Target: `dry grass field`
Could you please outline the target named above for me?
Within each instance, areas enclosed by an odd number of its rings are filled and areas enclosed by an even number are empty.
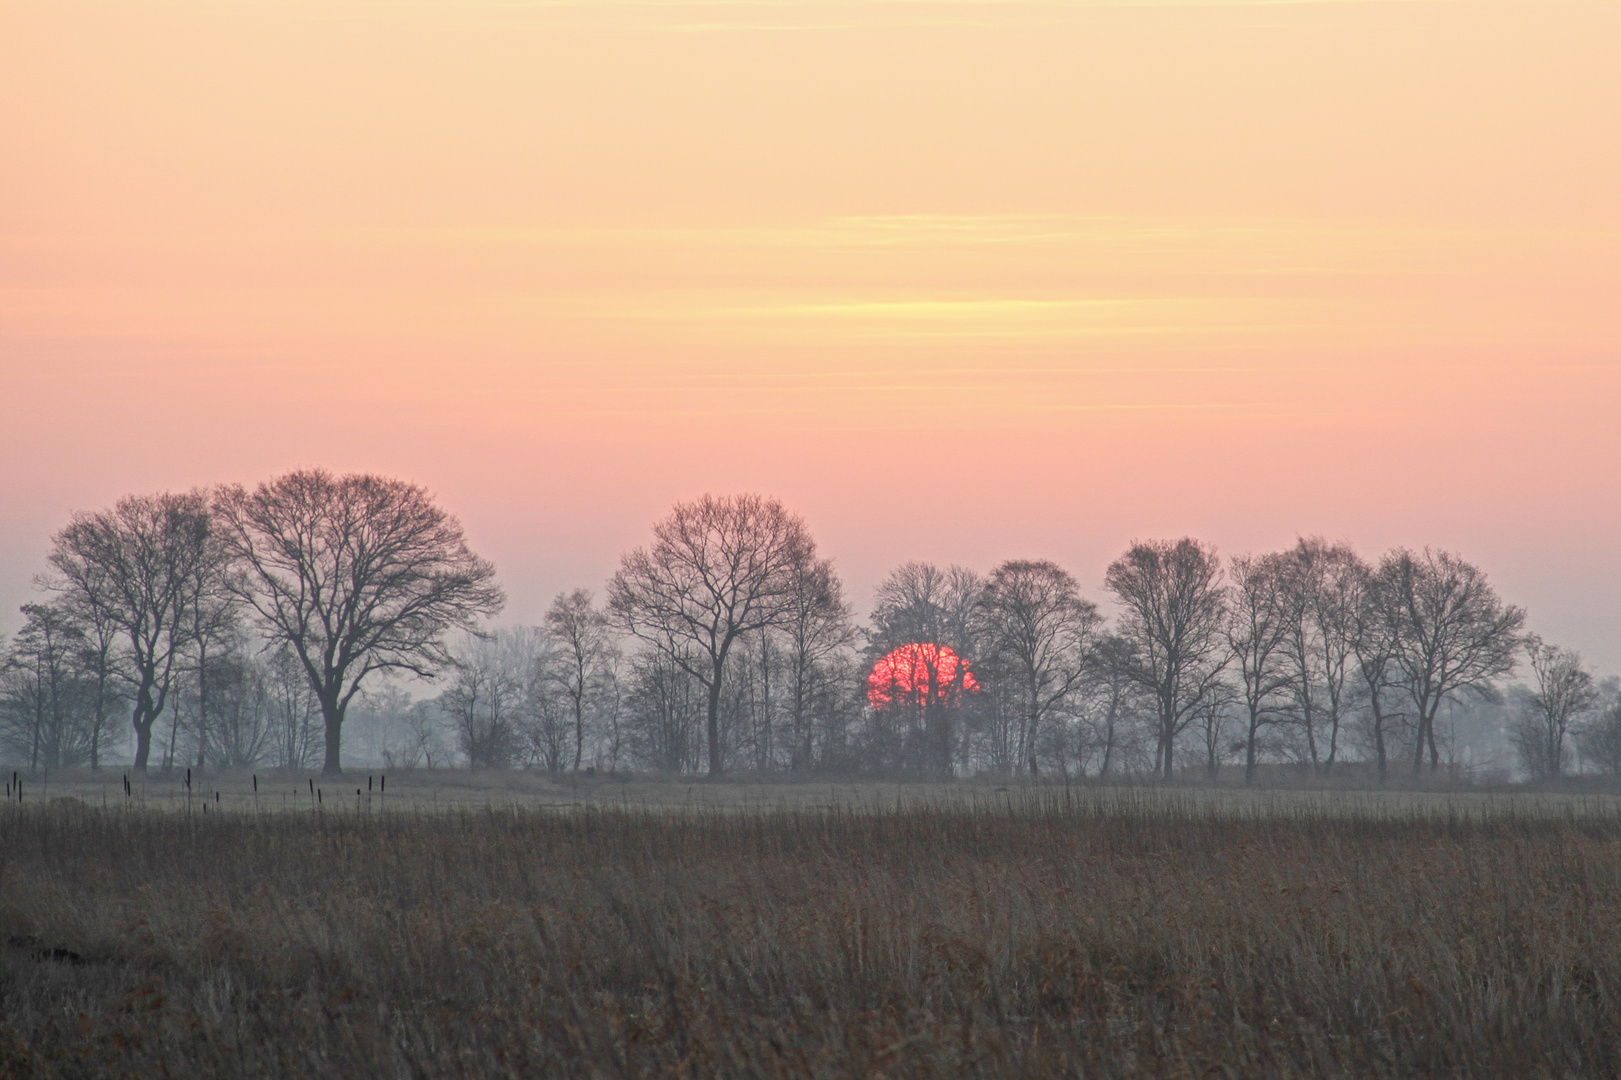
[[[261,780],[258,808],[239,784],[204,811],[155,789],[102,809],[93,786],[0,807],[0,1067],[5,1076],[323,1076],[327,1077],[672,1076],[1356,1076],[1567,1077],[1621,1074],[1621,818],[1612,799],[1037,789],[637,784],[468,794],[391,784],[392,805],[366,797],[283,803],[294,782]]]

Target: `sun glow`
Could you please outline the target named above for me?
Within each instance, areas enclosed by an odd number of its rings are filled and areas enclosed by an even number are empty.
[[[959,656],[951,647],[932,643],[911,643],[891,651],[874,664],[867,681],[868,704],[875,709],[888,709],[898,704],[919,707],[934,705],[954,706],[959,703],[963,693],[977,693],[981,688],[966,659]]]

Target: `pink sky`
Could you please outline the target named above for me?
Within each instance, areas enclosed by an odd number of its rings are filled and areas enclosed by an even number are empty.
[[[1286,3],[888,2],[96,2],[5,0],[0,7],[0,617],[6,627],[66,514],[134,491],[264,477],[299,464],[382,471],[427,483],[501,569],[517,620],[534,620],[557,589],[599,584],[672,501],[708,491],[764,490],[802,512],[863,603],[880,575],[909,557],[988,566],[1013,555],[1058,558],[1092,586],[1130,538],[1195,533],[1234,553],[1321,532],[1373,552],[1392,544],[1447,546],[1483,564],[1540,631],[1621,672],[1621,433],[1621,3],[1378,0]]]

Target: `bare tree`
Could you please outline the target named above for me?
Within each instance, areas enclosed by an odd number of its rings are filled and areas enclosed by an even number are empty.
[[[198,596],[209,588],[220,553],[211,538],[212,521],[206,496],[199,492],[124,497],[109,511],[79,514],[56,536],[50,561],[60,577],[46,584],[65,595],[70,605],[104,627],[114,628],[121,641],[115,672],[129,686],[133,701],[132,724],[136,737],[135,770],[146,771],[154,722],[163,710],[194,633],[193,612]]]
[[[648,768],[674,774],[698,768],[702,760],[702,736],[707,694],[699,680],[690,673],[692,662],[684,665],[671,658],[668,648],[647,649],[633,659],[626,705],[626,747],[631,756]]]
[[[471,769],[509,767],[517,761],[524,745],[525,709],[533,704],[532,683],[538,680],[543,661],[538,635],[526,628],[515,628],[484,636],[470,634],[454,649],[455,677],[438,702]],[[557,746],[546,764],[554,772],[561,764],[561,746]]]
[[[1610,684],[1601,695],[1601,699],[1607,698],[1609,703],[1584,723],[1576,733],[1577,740],[1585,759],[1593,764],[1603,773],[1612,778],[1621,777],[1621,698],[1617,697],[1612,680],[1605,680]]]
[[[1102,621],[1095,604],[1081,597],[1077,581],[1057,564],[1047,561],[1013,560],[1000,565],[991,573],[981,600],[990,647],[1000,660],[999,667],[1015,681],[1022,720],[1018,734],[1017,761],[1034,775],[1038,772],[1037,745],[1043,731],[1069,706],[1092,669],[1091,659]]]
[[[986,581],[977,573],[960,566],[940,567],[930,563],[908,562],[896,568],[877,586],[872,616],[874,648],[884,650],[905,644],[930,643],[948,646],[967,656],[978,652],[982,613],[981,605]]]
[[[21,609],[26,622],[0,661],[0,739],[9,760],[26,761],[30,772],[77,763],[82,731],[78,722],[85,699],[85,684],[78,662],[82,652],[83,631],[60,605],[26,604]]]
[[[788,681],[785,654],[777,634],[768,628],[739,639],[729,663],[722,705],[723,740],[740,761],[747,761],[754,770],[765,773],[776,767],[781,747],[780,728],[777,717],[784,686]]]
[[[86,689],[90,705],[87,721],[89,726],[90,767],[94,770],[100,769],[102,755],[115,738],[112,715],[124,703],[118,689],[120,682],[118,671],[120,635],[118,626],[105,610],[77,601],[70,595],[64,595],[57,601],[66,608],[82,632],[80,666],[87,684]]]
[[[1328,774],[1336,761],[1354,648],[1355,615],[1353,606],[1361,564],[1351,548],[1315,537],[1301,540],[1283,558],[1280,570],[1284,601],[1288,614],[1282,651],[1299,721],[1306,737],[1308,754],[1313,768]],[[1319,729],[1326,726],[1326,754],[1319,749]]]
[[[566,768],[572,756],[570,752],[573,732],[572,719],[564,701],[554,694],[544,693],[530,700],[522,732],[524,739],[524,751],[528,760],[552,773],[560,772]]]
[[[1513,671],[1525,617],[1520,607],[1504,606],[1480,569],[1449,552],[1426,549],[1421,554],[1398,548],[1380,561],[1378,592],[1396,648],[1394,657],[1414,706],[1417,725],[1413,766],[1415,777],[1422,771],[1424,749],[1429,748],[1431,772],[1440,767],[1435,732],[1435,718],[1444,701],[1467,689],[1488,689],[1494,680]]]
[[[616,650],[608,614],[595,606],[593,596],[588,590],[577,589],[568,594],[558,593],[545,615],[545,628],[552,645],[551,661],[547,670],[551,680],[565,699],[573,731],[573,767],[577,772],[581,767],[585,744],[587,720],[594,710],[595,700],[606,688]]]
[[[1525,639],[1525,647],[1535,679],[1512,733],[1522,761],[1531,775],[1538,779],[1557,779],[1564,774],[1567,741],[1571,731],[1599,702],[1599,690],[1591,674],[1583,667],[1579,653],[1544,642],[1539,636],[1532,634]]]
[[[442,737],[442,712],[434,702],[425,700],[412,702],[399,716],[402,741],[385,751],[385,761],[392,767],[415,768],[421,765],[431,769],[446,762],[449,756]]]
[[[199,768],[209,760],[226,767],[245,768],[258,764],[274,750],[277,714],[268,664],[254,654],[256,643],[239,632],[213,638],[178,684],[171,711],[177,726],[188,729],[188,742]]]
[[[1258,741],[1262,727],[1277,721],[1282,705],[1279,695],[1291,685],[1284,652],[1293,612],[1286,590],[1284,558],[1275,555],[1235,556],[1230,563],[1229,607],[1225,630],[1228,645],[1238,676],[1238,699],[1245,711],[1245,783],[1253,782],[1257,765]]]
[[[1221,767],[1232,747],[1227,735],[1238,700],[1235,688],[1228,682],[1223,681],[1216,684],[1195,710],[1195,725],[1205,752],[1205,770],[1207,780],[1214,781],[1219,778]]]
[[[1215,550],[1189,537],[1177,541],[1137,542],[1106,570],[1105,583],[1123,609],[1118,631],[1133,645],[1131,675],[1155,701],[1158,714],[1156,768],[1168,779],[1174,771],[1174,742],[1217,687],[1226,661],[1223,628],[1227,610],[1221,565]]]
[[[1099,757],[1099,777],[1108,777],[1132,742],[1128,734],[1128,726],[1138,718],[1144,707],[1142,691],[1132,675],[1138,668],[1131,642],[1117,634],[1106,634],[1099,640],[1092,653],[1092,676],[1085,682],[1086,704],[1082,714],[1083,721],[1090,730],[1090,741]]]
[[[312,766],[322,743],[320,705],[297,657],[285,642],[275,644],[262,654],[263,676],[269,712],[270,741],[268,747],[272,761],[280,767],[291,770],[303,770]]]
[[[944,776],[953,774],[960,749],[960,708],[966,690],[977,689],[969,665],[978,654],[982,635],[984,579],[961,566],[943,567],[912,561],[897,568],[877,587],[869,637],[869,660],[878,661],[905,649],[904,661],[890,670],[904,672],[913,684],[890,698],[895,704],[882,715],[893,726],[897,718],[903,730],[881,730],[872,741],[880,764]]]
[[[668,517],[654,526],[654,544],[626,554],[609,585],[609,608],[630,634],[642,640],[701,684],[707,696],[705,731],[708,775],[723,776],[725,765],[720,726],[721,699],[727,660],[741,636],[784,625],[792,614],[799,579],[815,562],[815,546],[801,518],[786,512],[778,501],[753,495],[718,497],[706,495],[695,502],[677,504]]]
[[[827,698],[833,694],[828,666],[834,658],[849,648],[856,636],[850,607],[845,601],[842,584],[829,560],[813,560],[798,578],[781,628],[787,644],[790,741],[789,768],[798,771],[810,768],[816,758],[816,727],[812,718],[819,712],[826,712]]]
[[[1399,645],[1389,613],[1392,605],[1383,595],[1384,579],[1359,560],[1347,579],[1349,594],[1346,601],[1352,627],[1350,641],[1355,663],[1355,674],[1367,712],[1367,733],[1373,745],[1378,783],[1382,785],[1388,780],[1390,725],[1402,718],[1399,711],[1393,710],[1389,699],[1399,683],[1397,656]]]
[[[210,682],[220,675],[230,680],[238,673],[231,652],[240,645],[241,631],[239,611],[225,588],[223,558],[209,560],[205,570],[207,579],[193,595],[187,611],[187,634],[190,644],[184,676],[194,689],[193,710],[195,765],[200,770],[206,766],[208,751],[219,742],[214,738],[213,689]],[[224,663],[215,663],[216,658],[223,658]]]
[[[290,473],[249,491],[237,485],[221,492],[216,506],[235,566],[229,580],[233,596],[256,612],[268,638],[292,649],[320,703],[325,730],[325,773],[341,774],[341,730],[347,707],[369,674],[401,670],[428,679],[451,663],[443,638],[451,628],[472,629],[479,618],[496,613],[505,601],[490,563],[470,552],[459,521],[439,508],[417,485],[370,475],[335,475],[316,469]]]

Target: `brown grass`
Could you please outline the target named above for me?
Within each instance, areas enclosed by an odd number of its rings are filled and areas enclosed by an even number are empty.
[[[1362,803],[1346,814],[1320,804],[1220,807],[1172,797],[1085,798],[1017,791],[980,802],[888,809],[673,810],[622,809],[172,814],[48,806],[0,808],[0,1072],[10,1075],[585,1076],[1609,1076],[1621,1069],[1621,823],[1608,803],[1528,815],[1507,800],[1482,813]]]

